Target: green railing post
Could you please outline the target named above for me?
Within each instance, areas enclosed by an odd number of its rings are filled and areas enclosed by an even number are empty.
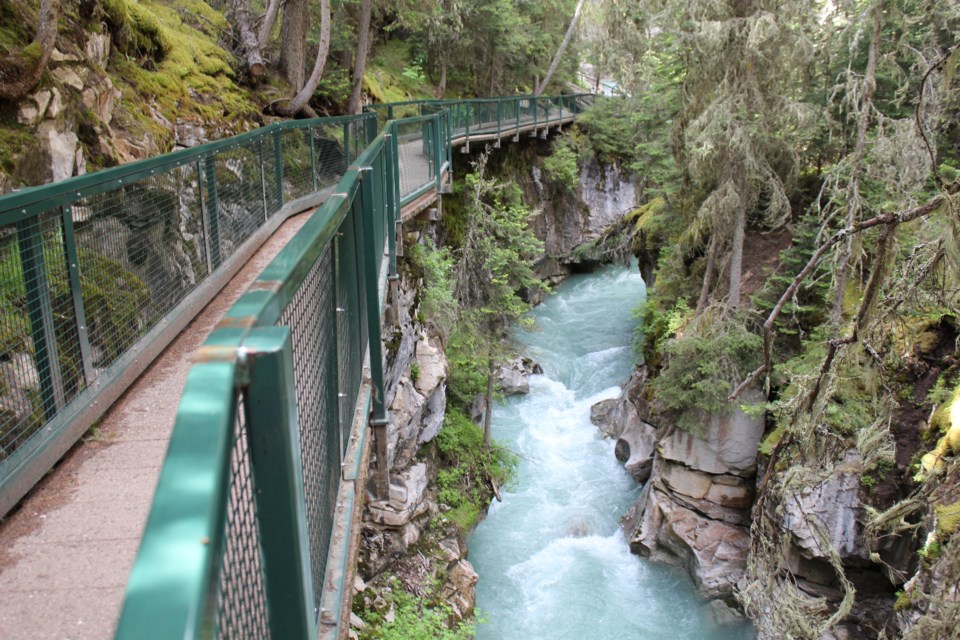
[[[282,209],[284,202],[284,174],[282,144],[282,130],[277,130],[273,133],[274,161],[275,165],[274,167],[276,186],[276,202],[275,211]]]
[[[502,130],[502,125],[503,99],[498,97],[497,104],[497,133],[498,143],[500,138]]]
[[[272,212],[269,209],[267,199],[267,188],[263,144],[263,140],[261,137],[257,142],[259,160],[260,166],[261,188],[261,198],[265,221],[269,218]]]
[[[398,238],[396,250],[398,258],[403,256],[403,249],[402,236],[398,236],[402,228],[401,209],[400,177],[399,142],[399,127],[395,121],[392,126],[393,138],[392,142],[393,154],[395,159],[394,166],[394,174],[392,181],[394,186],[397,215],[395,222],[396,225],[393,231],[394,236]]]
[[[533,105],[534,127],[532,136],[536,136],[538,123],[538,100],[537,96],[533,96]]]
[[[241,349],[246,351],[249,385],[245,398],[257,508],[264,561],[265,587],[271,637],[312,640],[316,634],[309,544],[295,392],[290,329],[286,327],[264,327],[253,330]]]
[[[514,98],[515,103],[516,107],[516,128],[515,141],[519,141],[520,130],[521,124],[521,98]]]
[[[40,380],[42,402],[48,420],[65,405],[65,396],[59,360],[52,304],[45,262],[40,215],[16,222],[17,237],[34,349],[34,357]]]
[[[389,264],[389,276],[393,278],[397,277],[396,233],[397,199],[395,179],[397,158],[394,146],[394,136],[392,127],[386,132],[383,151],[385,160],[384,185],[386,192],[387,224],[387,233]]]
[[[436,189],[439,194],[442,184],[442,176],[443,162],[442,160],[445,156],[442,146],[442,136],[440,130],[440,115],[436,114],[430,122],[433,136],[433,154],[435,158],[436,174]]]
[[[73,221],[72,208],[68,206],[63,208],[63,245],[65,249],[66,268],[70,279],[71,292],[84,374],[85,379],[88,384],[93,380],[95,373],[93,368],[92,353],[89,331],[86,321],[79,270],[79,266]]]
[[[204,158],[204,172],[206,188],[206,228],[209,241],[209,250],[210,260],[213,270],[221,265],[221,257],[219,229],[218,194],[216,172],[216,159],[214,155],[209,155]]]
[[[453,135],[452,131],[451,112],[447,110],[446,125],[446,133],[447,137],[446,142],[446,152],[448,167],[448,171],[452,172],[452,143]]]
[[[389,491],[389,471],[386,453],[387,449],[387,427],[390,422],[386,412],[383,373],[383,358],[381,336],[381,320],[379,286],[379,258],[382,254],[382,247],[375,247],[373,227],[375,223],[373,202],[372,167],[362,167],[358,176],[360,181],[361,214],[357,219],[361,224],[361,237],[363,241],[364,289],[366,300],[366,308],[371,381],[371,406],[370,423],[373,428],[377,455],[376,471],[374,479],[378,498],[385,499]]]
[[[314,192],[318,191],[317,170],[315,143],[315,138],[312,127],[308,127],[306,130],[310,143],[310,151],[312,174],[312,184]]]
[[[350,129],[348,123],[344,123],[343,126],[344,155],[344,166],[349,167],[351,163],[350,152]]]
[[[361,236],[363,243],[364,288],[366,299],[371,375],[373,390],[372,411],[374,420],[386,418],[383,389],[383,362],[380,332],[380,302],[378,284],[381,257],[383,248],[375,246],[373,194],[372,167],[362,167],[359,174],[360,182],[361,209],[362,215],[357,219],[361,224]]]

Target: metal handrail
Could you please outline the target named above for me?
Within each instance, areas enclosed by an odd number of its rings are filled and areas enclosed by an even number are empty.
[[[377,119],[371,114],[276,123],[231,138],[0,196],[0,297],[6,312],[0,318],[4,366],[0,402],[0,516],[6,513],[109,407],[286,217],[322,202],[331,179],[339,176],[350,162],[350,148],[363,149],[374,137]]]
[[[0,512],[10,507],[121,393],[287,215],[319,203],[319,209],[254,282],[204,343],[189,374],[145,533],[129,583],[117,638],[208,637],[314,637],[318,629],[337,630],[342,611],[347,551],[330,540],[349,538],[350,518],[335,532],[333,514],[349,513],[363,495],[361,457],[369,426],[380,439],[388,421],[384,400],[380,326],[385,276],[396,276],[396,234],[402,207],[442,184],[452,168],[451,146],[461,117],[470,138],[471,119],[493,104],[496,136],[520,133],[521,110],[532,111],[535,132],[577,112],[585,95],[415,102],[421,115],[387,122],[376,136],[376,114],[279,123],[224,140],[0,198],[0,284],[16,288],[17,351],[3,354],[7,360],[30,359],[41,423],[0,465]],[[132,299],[134,333],[107,356],[102,355],[105,312],[95,306],[112,293]],[[196,271],[196,282],[173,284],[149,280],[148,268],[163,257],[140,245],[172,238],[187,256],[183,269]],[[104,229],[123,239],[125,256],[98,239]]]

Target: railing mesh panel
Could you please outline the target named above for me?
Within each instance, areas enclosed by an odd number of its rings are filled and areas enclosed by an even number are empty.
[[[293,347],[293,360],[304,484],[315,606],[319,609],[337,492],[340,466],[340,431],[338,422],[336,384],[337,368],[335,299],[332,248],[328,246],[320,259],[311,268],[307,277],[281,315],[280,324],[290,328]]]
[[[432,158],[431,136],[432,128],[430,121],[397,124],[397,138],[400,181],[400,197],[404,198],[430,182],[435,178],[435,168]]]
[[[335,186],[345,172],[349,163],[346,153],[345,144],[355,145],[362,144],[362,138],[357,138],[352,135],[345,125],[330,125],[312,128],[311,132],[316,160],[316,172],[315,179],[317,186],[317,190],[329,189]]]
[[[230,464],[229,493],[226,508],[226,524],[224,532],[224,549],[221,561],[216,601],[216,625],[217,637],[222,640],[266,639],[270,637],[265,583],[261,553],[259,523],[257,516],[248,433],[242,396],[237,410]]]
[[[73,207],[79,268],[95,376],[112,363],[170,311],[208,275],[207,247],[203,221],[198,171],[195,165],[186,165],[142,180],[118,190],[85,198]]]
[[[71,283],[63,240],[63,224],[60,209],[39,214],[18,224],[0,226],[0,336],[4,357],[0,364],[0,460],[4,460],[48,420],[53,418],[67,402],[86,386]]]
[[[340,402],[340,413],[339,417],[340,433],[339,439],[344,450],[347,444],[362,371],[361,338],[362,314],[359,273],[358,272],[357,236],[354,226],[354,216],[352,211],[341,224],[336,244],[337,274],[337,342],[339,370],[338,375],[338,395]]]
[[[267,219],[264,196],[264,178],[260,160],[261,144],[254,142],[249,144],[221,152],[214,159],[217,185],[215,194],[208,189],[206,193],[208,200],[207,211],[217,213],[216,226],[218,230],[219,250],[224,259],[235,252]]]

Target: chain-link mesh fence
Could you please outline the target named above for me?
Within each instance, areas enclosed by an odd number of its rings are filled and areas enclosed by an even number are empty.
[[[290,328],[293,347],[293,364],[299,428],[310,555],[315,606],[319,607],[338,486],[342,425],[338,409],[337,323],[334,252],[332,246],[327,246],[281,315],[279,324]]]
[[[357,451],[347,455],[357,409],[369,407],[371,424],[385,426],[380,307],[384,253],[405,197],[411,199],[437,182],[442,166],[449,161],[450,136],[459,118],[454,104],[447,110],[396,122],[369,146],[351,144],[360,134],[369,135],[374,119],[283,133],[248,145],[234,145],[224,157],[208,161],[198,170],[207,252],[197,254],[213,265],[218,261],[210,248],[227,249],[246,226],[232,221],[210,229],[209,210],[231,206],[257,194],[244,178],[247,164],[259,159],[261,208],[249,204],[234,217],[273,215],[269,202],[281,184],[284,199],[306,196],[305,181],[314,192],[332,186],[335,194],[277,257],[228,314],[241,324],[228,323],[207,341],[228,366],[218,374],[214,386],[226,394],[242,389],[243,406],[234,424],[227,483],[190,507],[208,512],[224,509],[215,524],[223,541],[215,584],[215,600],[190,605],[213,611],[211,635],[225,638],[281,636],[284,620],[274,611],[302,598],[303,610],[294,614],[316,625],[321,611],[328,617],[341,614],[325,608],[350,585],[324,583],[335,547],[346,553],[352,514],[340,526],[334,521],[341,478],[360,479]],[[300,479],[282,515],[305,523],[292,526],[258,514],[257,495],[275,496],[281,482],[259,462],[265,436],[280,421],[292,428],[281,407],[291,395],[295,399],[296,441],[290,445],[282,475]],[[293,371],[277,380],[250,375],[250,362],[267,356],[246,340],[265,327],[289,327],[289,342],[278,348],[290,357]],[[173,434],[194,434],[197,421],[222,426],[227,412],[204,392],[211,379],[200,379],[186,390]],[[505,111],[501,101],[487,99],[462,112],[465,127],[494,118],[495,128],[508,112],[516,120],[539,108],[538,101],[518,101]],[[147,528],[142,548],[157,538],[169,542],[168,522],[191,517],[186,507],[182,514],[168,513]],[[300,583],[292,577],[279,589],[271,571],[279,554],[289,566],[300,566],[311,578]],[[164,558],[140,555],[133,575],[149,577],[162,570]],[[125,622],[149,615],[151,602],[140,601],[122,616],[119,637],[124,637]],[[167,504],[183,490],[175,477],[157,487]],[[300,542],[277,546],[280,526],[296,530],[283,540]],[[187,581],[205,580],[199,565]],[[226,504],[216,505],[219,491],[227,492]],[[369,371],[365,388],[364,357],[369,353]],[[264,513],[273,508],[270,500],[258,503]],[[181,463],[167,458],[164,469]],[[206,372],[210,362],[195,365]],[[347,173],[336,183],[338,171]],[[407,110],[423,106],[400,105]]]
[[[223,535],[223,550],[218,575],[215,614],[217,637],[222,640],[270,639],[265,579],[261,554],[261,523],[257,516],[250,438],[241,394],[237,409],[230,457],[227,502]]]
[[[118,382],[129,360],[152,338],[151,330],[206,281],[217,267],[226,262],[286,203],[333,187],[375,135],[374,115],[285,123],[219,142],[0,198],[0,420],[0,482],[22,472],[23,462],[5,464],[11,455],[34,456],[52,437],[31,438],[59,416],[71,416],[93,399],[78,396]],[[64,417],[51,431],[65,434],[68,418]],[[26,489],[17,495],[0,496],[8,509]],[[30,473],[38,479],[46,469],[31,469]]]

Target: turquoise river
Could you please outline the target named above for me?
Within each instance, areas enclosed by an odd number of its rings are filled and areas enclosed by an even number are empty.
[[[636,499],[641,489],[615,459],[612,441],[602,439],[589,418],[591,404],[616,396],[632,369],[631,337],[637,322],[631,311],[642,301],[646,289],[635,267],[607,267],[594,273],[571,277],[532,312],[538,328],[516,333],[524,353],[543,365],[544,375],[531,376],[529,395],[515,396],[496,406],[493,418],[493,436],[521,456],[517,480],[503,491],[503,502],[494,504],[469,541],[469,558],[480,576],[477,605],[486,621],[478,627],[478,640],[644,640],[648,639],[739,640],[754,636],[747,626],[718,628],[712,623],[690,579],[681,569],[652,563],[631,554],[618,524],[622,515]]]

